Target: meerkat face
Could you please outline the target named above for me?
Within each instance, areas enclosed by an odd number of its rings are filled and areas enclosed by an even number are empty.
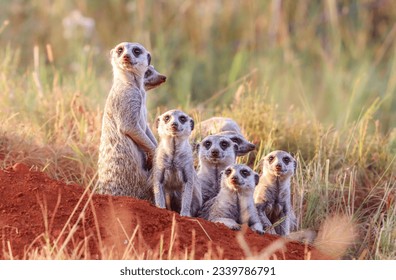
[[[241,164],[235,164],[227,167],[222,173],[222,180],[225,180],[226,186],[232,190],[239,192],[252,192],[259,181],[259,175],[255,172],[249,167],[245,165]]]
[[[166,81],[167,77],[166,76],[161,74],[155,69],[153,65],[149,65],[149,66],[144,75],[144,86],[146,91],[153,89],[159,86]]]
[[[143,75],[147,69],[151,62],[151,56],[149,52],[139,43],[134,43],[124,42],[119,44],[110,51],[111,57],[111,61],[114,69],[118,69],[124,71],[131,72],[143,76]]]
[[[254,150],[257,147],[252,143],[251,143],[245,139],[242,135],[236,132],[228,131],[224,132],[217,133],[219,134],[217,135],[222,135],[227,137],[233,142],[238,145],[237,157],[238,156],[242,156]]]
[[[197,147],[198,149],[199,157],[201,161],[206,162],[213,164],[220,164],[218,163],[227,164],[232,164],[235,162],[237,150],[238,150],[238,146],[232,142],[229,138],[217,135],[211,135],[206,137],[205,137]]]
[[[277,150],[270,153],[264,157],[264,161],[263,168],[264,169],[272,175],[278,177],[289,177],[294,175],[297,166],[296,161],[290,154],[284,151]]]
[[[160,136],[183,137],[189,137],[191,133],[194,128],[194,123],[193,119],[183,112],[179,110],[171,110],[158,117],[156,121],[156,125],[158,132]]]

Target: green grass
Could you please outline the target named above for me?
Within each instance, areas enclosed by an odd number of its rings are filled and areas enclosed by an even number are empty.
[[[348,254],[348,258],[394,259],[396,239],[395,200],[396,156],[396,26],[396,3],[380,1],[282,1],[282,10],[273,9],[271,5],[278,1],[112,1],[102,2],[85,0],[78,3],[57,1],[32,1],[22,4],[18,1],[2,1],[0,12],[0,130],[0,166],[5,167],[15,162],[24,162],[46,172],[55,178],[86,185],[95,179],[97,154],[101,127],[101,113],[113,79],[107,51],[121,41],[139,41],[152,52],[154,66],[169,78],[164,85],[148,94],[148,107],[151,120],[162,111],[177,107],[189,112],[197,120],[216,115],[230,116],[242,126],[247,136],[259,146],[254,156],[242,158],[260,172],[259,158],[272,150],[283,149],[294,153],[298,160],[298,171],[293,183],[294,205],[299,216],[299,227],[318,229],[323,218],[334,213],[351,214],[359,226],[359,240]],[[93,33],[85,34],[83,28],[77,27],[69,38],[65,38],[62,19],[75,9],[96,21]]]

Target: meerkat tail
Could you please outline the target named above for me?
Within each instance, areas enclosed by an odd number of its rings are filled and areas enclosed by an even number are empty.
[[[321,251],[323,253],[335,259],[339,259],[343,257],[350,246],[354,243],[357,236],[357,232],[356,225],[352,220],[350,216],[342,215],[335,215],[325,219],[319,230],[318,234],[316,238],[313,243],[314,247]]]

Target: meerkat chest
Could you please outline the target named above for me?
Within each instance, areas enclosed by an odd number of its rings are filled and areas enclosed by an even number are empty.
[[[166,169],[164,172],[165,184],[167,189],[172,190],[180,190],[185,183],[186,181],[185,175],[182,170],[174,169]]]

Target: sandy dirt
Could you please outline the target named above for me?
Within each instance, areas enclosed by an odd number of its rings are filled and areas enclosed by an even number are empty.
[[[24,259],[52,252],[52,256],[58,252],[62,252],[70,259],[118,259],[125,258],[158,259],[245,259],[262,253],[261,258],[282,259],[327,259],[314,248],[295,242],[287,242],[280,251],[274,247],[283,243],[278,237],[269,234],[259,235],[246,228],[239,232],[233,231],[220,224],[212,223],[202,219],[181,217],[175,212],[159,209],[147,202],[128,197],[116,197],[94,194],[78,185],[68,185],[62,182],[53,180],[41,172],[29,171],[29,167],[21,164],[0,171],[0,259]]]

